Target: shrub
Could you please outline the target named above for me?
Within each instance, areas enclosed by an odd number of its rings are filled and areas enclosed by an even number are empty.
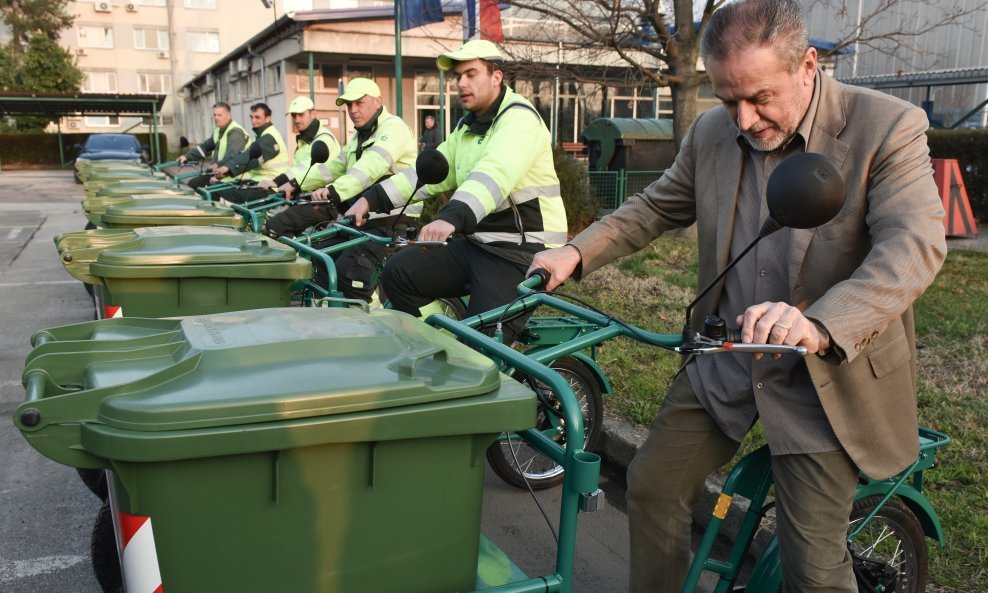
[[[560,184],[560,188],[566,211],[568,227],[570,235],[575,235],[591,224],[598,216],[599,204],[593,193],[586,168],[583,164],[557,147],[553,153],[555,168]]]

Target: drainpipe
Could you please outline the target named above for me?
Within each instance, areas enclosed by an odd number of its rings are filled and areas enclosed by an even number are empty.
[[[261,62],[260,77],[260,82],[262,89],[262,101],[267,104],[266,75],[266,63],[263,55],[255,52],[248,43],[247,48],[247,52],[249,56],[259,58]]]

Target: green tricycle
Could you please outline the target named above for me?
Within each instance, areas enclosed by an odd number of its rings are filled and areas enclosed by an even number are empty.
[[[769,180],[767,198],[770,216],[755,239],[687,306],[685,327],[680,334],[656,334],[631,325],[602,312],[573,304],[550,293],[533,292],[548,279],[548,272],[538,269],[519,289],[520,296],[510,305],[457,322],[434,316],[426,321],[469,341],[495,359],[516,368],[518,353],[477,331],[507,317],[545,306],[561,313],[556,324],[571,322],[575,328],[571,338],[525,354],[542,364],[592,348],[609,339],[622,336],[688,356],[700,356],[726,352],[805,356],[807,350],[800,346],[743,343],[718,316],[708,315],[701,331],[691,328],[692,309],[760,239],[784,227],[811,228],[824,224],[838,214],[844,203],[844,182],[834,164],[821,155],[806,153],[789,158],[778,166]],[[919,593],[926,590],[928,558],[925,536],[944,546],[944,533],[936,511],[923,493],[923,473],[936,466],[936,450],[950,442],[949,436],[923,426],[919,430],[919,456],[909,467],[891,478],[877,480],[860,475],[846,540],[861,593]],[[716,592],[774,593],[782,589],[782,570],[774,535],[756,560],[746,584],[738,584],[743,563],[767,512],[774,506],[769,497],[773,482],[770,450],[766,445],[741,459],[729,472],[681,592],[693,593],[704,571],[717,575]],[[521,433],[501,436],[500,441],[505,448],[523,447],[567,465],[553,454],[551,445],[569,431],[571,420],[562,414],[559,400],[544,400],[540,412],[549,412],[551,424]],[[736,497],[749,500],[726,558],[714,558],[711,553],[724,520]],[[798,203],[788,198],[795,189],[802,194]]]

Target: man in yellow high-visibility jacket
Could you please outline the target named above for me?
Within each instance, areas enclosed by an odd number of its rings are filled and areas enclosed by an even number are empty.
[[[468,114],[459,121],[450,135],[438,148],[450,163],[450,173],[444,182],[423,187],[417,198],[455,190],[449,202],[438,212],[437,219],[421,229],[420,240],[448,241],[446,245],[432,249],[406,249],[389,258],[381,282],[394,309],[418,315],[420,307],[437,298],[470,295],[468,314],[472,315],[510,302],[535,253],[567,242],[567,223],[559,182],[555,172],[549,131],[531,103],[503,84],[502,57],[494,43],[475,40],[437,58],[440,70],[453,71],[461,101]],[[346,213],[360,221],[368,211],[387,211],[406,202],[411,196],[417,177],[410,167],[371,189]],[[510,343],[524,320],[516,320],[505,328],[505,340]],[[456,232],[461,238],[448,239]]]
[[[400,170],[413,166],[417,155],[417,145],[412,131],[402,119],[389,113],[383,104],[379,87],[374,81],[364,78],[354,78],[347,83],[345,91],[337,100],[337,105],[346,105],[349,116],[354,126],[354,133],[337,157],[327,163],[330,176],[329,185],[312,193],[312,202],[291,207],[268,220],[262,232],[272,237],[297,234],[308,228],[336,219],[340,203],[354,198],[378,181]],[[340,290],[349,298],[359,298],[369,302],[376,286],[377,269],[387,250],[381,245],[371,242],[342,253],[336,257]],[[400,208],[388,208],[393,210],[373,219],[371,223],[377,233],[388,233]],[[404,211],[406,216],[416,217],[420,211],[420,207]]]
[[[218,169],[227,163],[228,159],[244,151],[250,145],[250,135],[240,124],[233,120],[230,104],[223,102],[219,102],[213,105],[213,119],[216,127],[210,137],[177,159],[179,163],[183,164],[189,160],[204,160],[212,155],[213,161],[209,173],[190,178],[184,182],[190,187],[195,188],[207,185]]]
[[[289,152],[280,131],[273,125],[271,108],[266,103],[258,103],[250,106],[251,125],[256,140],[251,145],[257,144],[261,151],[261,156],[255,160],[250,158],[250,148],[227,160],[225,164],[218,167],[214,179],[218,180],[228,176],[253,181],[258,181],[275,176],[290,166]]]

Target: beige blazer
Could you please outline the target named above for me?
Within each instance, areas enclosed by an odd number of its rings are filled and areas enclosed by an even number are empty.
[[[822,324],[844,356],[807,357],[807,365],[826,414],[841,444],[860,469],[876,479],[899,472],[914,460],[918,452],[914,330],[911,305],[933,280],[946,254],[942,207],[933,178],[925,134],[928,124],[924,111],[886,94],[842,84],[822,74],[820,99],[806,150],[831,157],[847,182],[846,204],[832,221],[815,229],[793,231],[789,263],[791,303]],[[697,224],[699,248],[698,286],[706,286],[728,262],[743,155],[736,141],[737,127],[722,107],[701,114],[692,125],[673,166],[663,176],[610,215],[585,230],[571,242],[582,254],[581,274],[588,273],[615,259],[639,250],[668,229]],[[718,287],[696,305],[693,327],[702,327],[703,316],[716,310],[722,287]]]

